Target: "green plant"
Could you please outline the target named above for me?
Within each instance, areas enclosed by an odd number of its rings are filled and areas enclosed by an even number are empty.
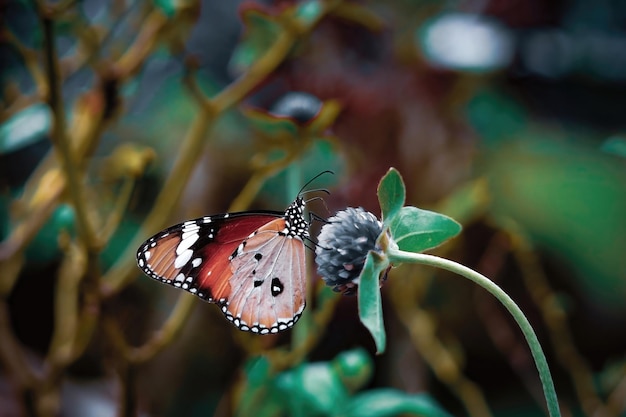
[[[506,307],[520,327],[527,341],[539,372],[550,416],[560,416],[558,401],[547,362],[534,330],[517,304],[498,286],[482,274],[453,261],[419,252],[436,247],[460,232],[462,227],[449,217],[436,213],[405,205],[405,187],[399,172],[392,167],[381,180],[378,187],[378,195],[384,222],[377,224],[374,216],[363,212],[352,211],[344,216],[338,215],[330,219],[330,223],[324,226],[320,235],[318,253],[318,272],[335,286],[341,286],[331,274],[335,274],[337,264],[349,272],[345,277],[346,284],[358,285],[359,313],[361,321],[368,329],[374,338],[378,353],[384,353],[386,340],[379,287],[390,267],[406,263],[429,265],[448,270],[471,280],[491,293]],[[355,258],[355,254],[343,252],[336,242],[344,244],[346,240],[369,242],[361,248],[363,252]],[[375,241],[363,232],[367,224],[370,230],[378,225],[380,233]]]
[[[238,401],[237,416],[256,416],[260,417],[282,415],[305,417],[315,416],[370,417],[396,416],[401,413],[426,417],[450,417],[427,393],[411,394],[392,389],[372,389],[359,392],[371,378],[374,371],[373,363],[367,352],[360,348],[343,352],[331,361],[315,363],[303,363],[291,369],[278,373],[273,373],[269,362],[264,356],[250,359],[245,367],[246,381],[243,392]]]

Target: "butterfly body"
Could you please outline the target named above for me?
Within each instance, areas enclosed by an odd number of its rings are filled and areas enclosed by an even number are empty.
[[[306,286],[305,251],[304,239],[308,238],[308,223],[304,217],[305,204],[300,196],[283,212],[264,211],[234,213],[203,217],[170,227],[155,235],[142,244],[137,252],[137,264],[150,277],[194,294],[206,301],[218,304],[227,319],[241,330],[262,334],[276,333],[293,326],[304,310]]]

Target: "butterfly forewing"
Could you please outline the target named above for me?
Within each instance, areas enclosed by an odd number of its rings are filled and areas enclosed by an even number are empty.
[[[263,225],[277,218],[281,213],[264,213],[253,215],[227,214],[200,218],[175,225],[153,236],[141,245],[137,253],[137,264],[149,277],[188,291],[212,303],[228,295],[228,279],[231,275],[229,261],[229,257],[247,236]]]

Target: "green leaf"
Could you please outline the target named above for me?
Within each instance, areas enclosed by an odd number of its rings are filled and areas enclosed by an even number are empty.
[[[274,376],[271,371],[269,360],[265,357],[257,357],[247,361],[244,367],[244,372],[246,380],[237,403],[237,407],[234,416],[245,416],[254,415],[260,417],[268,417],[283,414],[286,410],[282,397],[276,389],[274,382]]]
[[[587,140],[572,141],[563,139],[564,135],[568,136],[574,132],[566,132],[551,137],[542,131],[543,136],[525,136],[496,148],[493,153],[485,156],[487,163],[483,165],[483,176],[488,180],[489,204],[489,215],[499,227],[510,229],[512,224],[522,231],[539,250],[545,250],[567,263],[572,273],[571,284],[580,286],[578,290],[591,303],[611,312],[624,311],[626,295],[626,259],[624,255],[626,246],[626,191],[626,166],[623,159],[600,151]]]
[[[303,364],[292,370],[282,373],[277,377],[276,386],[280,389],[284,403],[289,406],[289,416],[307,416],[330,415],[335,408],[345,402],[349,395],[334,367],[327,362],[310,364]]]
[[[621,157],[626,158],[626,138],[619,136],[614,136],[607,139],[601,146],[601,150],[607,153],[616,155]]]
[[[296,9],[295,13],[295,17],[300,20],[307,25],[311,25],[321,17],[324,11],[324,8],[322,4],[319,0],[312,0],[299,3]]]
[[[412,252],[421,252],[438,246],[444,242],[460,233],[462,226],[458,223],[449,217],[438,213],[420,209],[412,206],[406,206],[401,209],[397,216],[396,215],[389,226],[393,240],[398,244],[400,250]]]
[[[510,96],[491,90],[481,91],[474,95],[467,105],[466,110],[467,119],[482,139],[481,144],[491,147],[518,135],[525,131],[530,123],[527,110]]]
[[[0,155],[10,153],[25,147],[33,143],[46,139],[52,124],[52,116],[48,106],[41,104],[35,104],[15,114],[0,125]]]
[[[353,397],[348,405],[340,414],[347,417],[378,417],[404,415],[416,415],[424,417],[451,417],[451,415],[442,408],[429,396],[425,394],[408,394],[400,391],[389,389],[378,389],[368,391]]]
[[[320,173],[322,169],[327,169],[332,171],[337,175],[324,175],[315,180],[314,184],[314,188],[332,188],[337,182],[345,168],[345,162],[342,155],[337,152],[332,143],[326,140],[315,140],[305,151],[301,153],[299,158],[294,161],[282,171],[266,181],[260,194],[269,202],[279,207],[283,207],[292,202],[296,195],[285,187],[292,170],[296,170],[299,176],[303,181],[307,181]],[[277,149],[284,154],[276,154],[276,160],[280,157],[284,157],[285,149]]]
[[[269,15],[263,11],[252,8],[243,8],[241,13],[245,28],[244,37],[237,46],[228,65],[230,70],[237,74],[241,74],[246,70],[265,53],[277,38],[280,31],[280,27],[273,16]]]
[[[266,384],[271,378],[271,373],[269,360],[265,357],[261,356],[252,359],[248,361],[245,365],[244,370],[247,377],[248,387],[254,389],[256,389]]]
[[[382,216],[385,226],[388,226],[390,223],[398,213],[404,204],[406,191],[401,175],[395,168],[390,168],[383,178],[380,180],[377,191],[379,202],[381,208]]]
[[[289,139],[296,140],[298,133],[298,127],[296,122],[290,118],[282,116],[275,116],[270,113],[252,108],[248,108],[243,111],[243,113],[248,119],[256,130],[269,137],[276,139]]]
[[[368,352],[361,348],[343,352],[334,359],[332,363],[333,368],[335,369],[343,384],[347,389],[351,393],[355,392],[363,387],[371,379],[373,372],[373,363]]]
[[[361,321],[371,334],[375,342],[377,353],[380,354],[384,352],[386,344],[386,336],[384,327],[382,309],[379,280],[380,274],[384,272],[388,266],[387,258],[383,257],[374,251],[370,251],[367,256],[360,278],[358,289],[358,300],[359,316]]]
[[[34,263],[45,263],[53,260],[58,259],[62,256],[62,249],[59,243],[59,234],[66,233],[71,236],[75,236],[75,214],[72,206],[67,204],[59,204],[45,224],[40,229],[26,249],[25,253],[28,261]]]
[[[173,17],[175,15],[178,8],[177,1],[175,0],[152,0],[154,1],[154,5],[158,8],[169,18]]]

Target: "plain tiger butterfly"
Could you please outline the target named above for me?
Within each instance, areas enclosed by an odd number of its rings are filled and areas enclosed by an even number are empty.
[[[276,333],[292,327],[300,317],[306,305],[305,240],[309,239],[309,224],[304,215],[305,205],[301,190],[297,197],[284,212],[272,211],[251,211],[213,215],[191,220],[169,227],[150,238],[139,247],[136,257],[138,265],[149,277],[189,292],[206,301],[217,304],[228,320],[241,330],[262,334]],[[306,184],[303,189],[319,176],[330,171],[323,171]]]

